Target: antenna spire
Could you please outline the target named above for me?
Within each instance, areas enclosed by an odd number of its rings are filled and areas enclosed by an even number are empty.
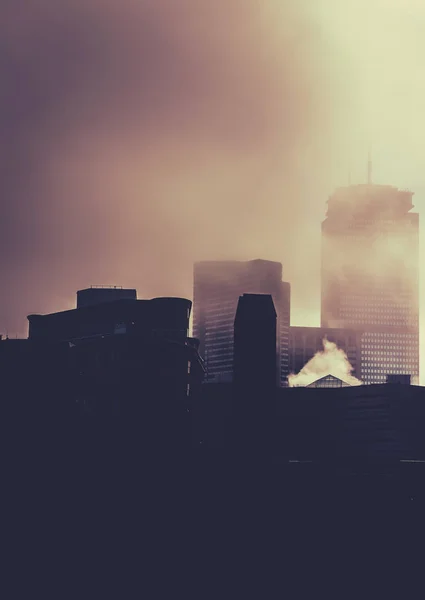
[[[371,153],[369,148],[368,155],[367,173],[368,179],[367,177],[367,182],[370,186],[372,183],[372,166]]]

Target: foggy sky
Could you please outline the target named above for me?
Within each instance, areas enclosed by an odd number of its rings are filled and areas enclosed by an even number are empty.
[[[283,262],[284,276],[293,285],[293,306],[301,316],[318,310],[320,224],[329,192],[345,181],[349,161],[354,175],[360,180],[368,146],[372,141],[376,178],[397,185],[424,186],[409,160],[400,159],[400,143],[419,160],[418,123],[411,120],[425,93],[416,77],[412,84],[414,93],[394,93],[390,72],[408,87],[404,58],[419,71],[417,48],[412,47],[412,29],[425,11],[412,0],[413,19],[400,21],[401,2],[387,0],[384,15],[382,1],[356,2],[329,0],[261,0],[2,0],[0,29],[2,88],[0,97],[1,167],[0,273],[1,277],[0,331],[26,333],[26,314],[72,308],[76,289],[93,284],[112,284],[137,287],[140,296],[173,295],[192,296],[192,265],[194,260],[269,258]],[[390,33],[397,33],[410,42],[396,55]],[[401,116],[409,119],[410,138],[400,123]],[[374,58],[365,68],[369,48]]]

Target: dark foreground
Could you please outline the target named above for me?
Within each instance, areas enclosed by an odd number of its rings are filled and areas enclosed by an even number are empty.
[[[276,419],[268,420],[266,430],[258,417],[245,419],[241,412],[233,426],[217,413],[205,412],[216,429],[192,424],[192,438],[186,424],[155,415],[126,419],[81,418],[77,413],[55,413],[13,409],[2,422],[2,509],[3,583],[7,591],[2,597],[136,598],[221,598],[406,597],[413,590],[423,592],[425,481],[423,411],[420,399],[400,417],[399,405],[379,396],[372,405],[338,404],[337,414],[332,405],[301,404],[287,405],[276,430]],[[249,435],[235,425],[243,421],[249,428],[255,420],[255,426]]]
[[[14,464],[3,479],[3,543],[7,552],[3,570],[12,580],[18,598],[42,591],[55,597],[94,598],[105,596],[117,598],[137,597],[164,598],[186,596],[199,598],[280,597],[378,597],[391,593],[403,598],[410,586],[421,586],[424,539],[422,526],[425,503],[425,465],[421,463],[376,464],[363,462],[356,464],[282,463],[278,461],[254,464],[225,457],[198,456],[192,451],[163,456],[160,452],[153,453],[126,437],[116,436],[111,445],[86,433],[71,440],[47,440],[44,448],[27,446],[21,455],[16,451]]]

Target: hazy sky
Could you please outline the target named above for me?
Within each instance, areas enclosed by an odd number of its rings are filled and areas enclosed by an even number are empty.
[[[26,314],[72,308],[76,289],[93,284],[113,284],[137,287],[140,296],[191,295],[193,260],[232,258],[268,258],[281,261],[293,289],[293,321],[298,324],[317,324],[319,306],[320,228],[327,197],[336,185],[347,184],[350,169],[352,183],[365,181],[368,146],[372,147],[374,181],[414,189],[415,204],[420,210],[425,194],[422,162],[425,119],[425,5],[417,0],[57,0],[0,0],[2,15],[0,30],[2,87],[0,93],[1,169],[0,272],[1,276],[0,331],[26,333]]]

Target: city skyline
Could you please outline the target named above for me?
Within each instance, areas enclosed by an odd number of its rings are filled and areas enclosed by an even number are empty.
[[[343,597],[370,590],[377,598],[416,582],[422,541],[420,523],[425,497],[425,212],[424,140],[425,124],[425,1],[417,0],[0,0],[1,80],[0,121],[0,351],[6,587],[25,599],[39,589],[66,589],[72,596],[93,595],[104,586],[119,598],[140,587],[142,597],[173,597],[181,589],[196,597],[253,594],[311,598],[322,582]],[[372,203],[383,212],[365,216]]]
[[[316,327],[320,325],[320,300],[317,310],[310,311],[306,316],[305,311],[297,311],[297,305],[294,306],[292,288],[291,290],[291,326],[300,327]],[[333,195],[331,193],[330,198],[344,190],[353,189],[365,189],[367,184],[352,184],[351,186],[339,188],[336,188]],[[28,332],[27,327],[24,331],[14,334],[6,330],[2,331],[3,335],[7,335],[11,337],[26,337]],[[420,345],[419,364],[422,365],[422,360],[424,344],[424,332],[420,329]],[[373,184],[373,188],[384,190],[396,190],[396,187],[377,184],[378,185]],[[66,308],[70,309],[74,307],[74,300],[72,297],[70,304],[57,306],[57,310],[65,310]],[[424,385],[425,381],[425,374],[423,369],[420,369],[420,385]],[[193,300],[193,295],[192,290],[190,292],[184,295],[184,297]],[[261,258],[257,258],[250,261],[235,261],[240,263],[245,262],[261,261],[265,259]],[[166,294],[166,296],[177,297],[178,295],[170,290],[170,293]],[[415,193],[403,190],[401,193],[411,196]],[[420,212],[416,210],[416,203],[415,201],[414,213],[418,214]],[[221,262],[219,261],[204,261],[207,263]],[[38,311],[36,312],[44,313],[49,312],[45,310]],[[423,286],[419,285],[419,290],[421,293]],[[423,306],[419,298],[419,308]],[[241,288],[240,293],[248,291]],[[191,326],[192,324],[193,315],[191,315]],[[421,261],[419,261],[419,266],[421,266]],[[324,212],[323,218],[325,218],[325,214]],[[320,276],[320,272],[316,274]],[[289,280],[289,285],[292,285]],[[284,265],[285,271],[286,273],[286,269]],[[423,282],[423,277],[421,278]]]
[[[4,167],[1,277],[3,289],[0,317],[1,331],[25,336],[25,314],[71,308],[74,290],[98,282],[137,287],[142,297],[173,295],[191,297],[192,263],[197,260],[262,258],[281,262],[292,287],[292,325],[320,325],[319,225],[327,196],[339,185],[365,182],[367,154],[371,149],[374,182],[411,188],[420,214],[425,196],[422,168],[422,111],[425,95],[421,25],[425,19],[425,8],[417,1],[388,0],[359,1],[355,4],[324,0],[313,3],[265,1],[260,8],[251,0],[208,3],[159,1],[150,6],[123,0],[118,10],[112,2],[62,2],[60,16],[53,2],[46,0],[26,18],[12,2],[6,7],[3,32],[6,65],[4,87],[8,91],[0,118],[4,148]],[[425,299],[422,283],[421,306]]]

